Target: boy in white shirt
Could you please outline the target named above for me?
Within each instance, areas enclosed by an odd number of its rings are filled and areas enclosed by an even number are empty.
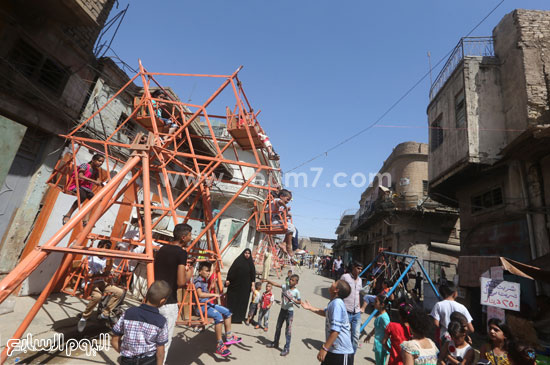
[[[455,301],[458,294],[456,288],[451,282],[446,285],[442,285],[439,289],[440,293],[445,299],[435,304],[430,314],[430,315],[434,320],[434,325],[438,328],[440,328],[440,336],[442,340],[444,335],[447,332],[447,328],[450,321],[451,314],[456,311],[462,313],[466,318],[468,323],[467,328],[469,333],[473,333],[474,329],[472,322],[473,319],[465,306]]]

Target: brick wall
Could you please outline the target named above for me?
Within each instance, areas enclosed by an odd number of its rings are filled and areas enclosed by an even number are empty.
[[[77,43],[79,47],[88,52],[91,52],[98,36],[105,23],[114,4],[114,0],[77,0],[78,5],[97,23],[97,25],[89,26],[65,26],[62,28],[64,33],[73,39]]]

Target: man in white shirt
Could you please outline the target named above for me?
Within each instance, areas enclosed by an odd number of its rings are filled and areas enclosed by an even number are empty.
[[[335,277],[335,279],[340,278],[344,271],[342,264],[343,264],[342,258],[343,257],[339,256],[338,257],[333,263],[333,269]]]
[[[341,279],[347,282],[350,286],[351,290],[349,295],[343,299],[346,309],[351,328],[351,334],[352,344],[354,352],[357,350],[358,342],[360,334],[361,320],[360,293],[362,286],[362,280],[359,275],[363,269],[363,265],[358,262],[353,262],[351,273],[342,274]]]
[[[450,321],[450,317],[453,312],[459,312],[467,318],[468,323],[467,328],[469,333],[474,333],[474,328],[472,322],[472,318],[467,308],[463,305],[455,301],[457,294],[457,290],[453,283],[449,283],[446,285],[442,285],[439,289],[441,296],[445,299],[435,304],[430,314],[433,318],[435,327],[440,328],[440,335],[441,339],[447,331],[447,328]]]

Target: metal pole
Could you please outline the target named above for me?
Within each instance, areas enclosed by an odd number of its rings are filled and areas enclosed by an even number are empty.
[[[83,206],[59,231],[41,247],[45,248],[55,246],[83,219],[88,212],[92,209],[115,187],[123,180],[126,175],[139,161],[138,156],[132,158],[108,184],[97,192],[94,197]],[[0,304],[13,292],[13,290],[17,287],[49,256],[47,252],[35,249],[12,270],[0,283]]]
[[[417,258],[413,258],[407,267],[397,280],[386,296],[388,298],[392,295],[395,290],[404,277],[408,272],[413,265]],[[368,318],[362,325],[360,329],[361,333],[364,329],[376,314],[379,311],[375,309]]]
[[[432,289],[436,295],[440,300],[442,299],[440,294],[433,283],[430,277],[426,271],[423,266],[419,261],[418,264],[424,276],[428,281]]]
[[[371,262],[367,267],[366,266],[358,276],[361,277],[376,261],[377,263],[377,261],[381,254],[378,254]]]
[[[143,152],[141,156],[143,172],[143,182],[144,216],[145,251],[147,256],[153,258],[152,239],[151,204],[150,177],[149,167],[150,160],[147,152]],[[150,287],[154,281],[154,262],[147,262],[146,271],[147,269],[147,277],[148,287]]]

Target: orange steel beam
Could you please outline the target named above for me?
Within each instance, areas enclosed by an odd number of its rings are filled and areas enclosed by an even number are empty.
[[[131,159],[128,162],[114,178],[89,201],[51,238],[41,247],[45,248],[55,246],[85,217],[88,212],[108,194],[113,187],[123,179],[127,172],[139,162],[140,158],[136,156]],[[0,303],[2,303],[23,280],[30,275],[47,256],[45,251],[34,250],[13,269],[0,283]]]
[[[144,152],[142,156],[143,177],[142,182],[143,182],[144,200],[144,216],[145,240],[145,251],[147,256],[153,258],[152,237],[151,206],[150,176],[149,167],[149,155]],[[147,263],[147,272],[148,288],[154,281],[154,264],[152,261]]]
[[[99,109],[94,113],[87,119],[80,124],[74,129],[69,133],[68,137],[74,136],[74,134],[78,131],[86,124],[102,111],[106,106],[114,100],[115,100],[117,96],[125,90],[139,75],[140,74],[137,74],[129,80],[120,90],[116,93]]]
[[[135,189],[135,184],[131,184],[128,188],[128,190],[124,192],[123,203],[127,204],[121,204],[114,223],[112,231],[112,235],[116,238],[122,238],[124,235],[124,231],[125,223],[130,219],[133,207],[131,205],[132,200],[133,202],[133,197]]]
[[[58,252],[79,254],[86,255],[92,255],[100,257],[118,258],[127,259],[133,259],[148,262],[153,261],[152,255],[134,253],[125,251],[119,251],[111,252],[107,250],[101,250],[95,249],[91,247],[86,249],[82,248],[82,249],[70,247],[60,247],[55,246],[51,247],[43,248],[41,250],[49,252]]]
[[[225,211],[240,194],[257,175],[261,169],[256,170],[251,176],[241,187],[226,204],[214,218],[211,222],[210,222],[204,227],[202,231],[188,247],[190,250],[199,240],[205,233],[208,230],[213,226],[216,220],[220,218]]]
[[[43,207],[40,212],[35,223],[32,231],[28,239],[27,238],[27,243],[21,255],[22,259],[28,256],[29,253],[33,251],[39,242],[41,236],[44,231],[46,226],[54,207],[54,204],[57,199],[60,192],[59,188],[53,186],[49,186],[46,194],[43,200]]]
[[[68,270],[69,266],[73,259],[73,254],[66,254],[62,263],[39,296],[14,334],[10,339],[20,339],[58,282],[64,273]],[[97,219],[101,216],[102,212],[98,210],[90,216],[90,222],[79,235],[75,243],[77,246],[82,244],[82,243],[87,237]],[[111,185],[104,194],[104,198],[100,203],[100,209],[104,208],[108,204],[108,200],[112,197],[121,181],[121,178]],[[7,353],[13,348],[14,344],[9,343],[0,355],[0,362],[3,364],[7,358]],[[51,247],[45,247],[41,250],[41,254],[44,250]],[[67,225],[71,222],[69,221]]]
[[[251,183],[261,171],[266,171],[269,177],[281,170],[270,166],[264,150],[255,145],[251,128],[262,130],[257,120],[258,112],[254,112],[238,78],[240,67],[231,75],[216,75],[156,73],[146,71],[140,60],[138,73],[131,79],[101,107],[66,136],[71,143],[72,153],[72,169],[78,187],[76,154],[81,147],[104,154],[107,161],[107,172],[112,169],[111,162],[124,164],[117,175],[107,179],[107,184],[89,201],[79,205],[79,210],[62,228],[41,247],[30,249],[40,238],[39,231],[30,238],[27,254],[11,273],[0,282],[0,303],[52,252],[65,252],[63,261],[18,330],[16,336],[22,335],[41,306],[60,280],[76,255],[91,255],[139,260],[147,263],[147,274],[148,286],[154,279],[153,260],[152,231],[169,213],[174,223],[193,219],[204,223],[202,230],[186,249],[194,255],[202,254],[215,260],[215,271],[219,274],[222,266],[221,256],[255,216],[254,211],[221,251],[214,229],[214,225],[247,187],[270,191],[276,190],[269,182],[266,186]],[[210,112],[209,106],[225,89],[232,89],[240,117],[246,121],[244,127],[256,161],[252,163],[241,161],[235,146],[237,142],[234,138],[226,139],[216,137],[210,119],[223,119],[227,117]],[[155,76],[209,77],[223,79],[222,83],[202,105],[183,103],[171,97],[167,100],[151,97],[150,87],[157,85],[161,89],[165,89],[155,80]],[[143,82],[143,93],[140,99],[134,99],[132,113],[104,141],[77,135],[83,128],[129,87],[137,78]],[[217,170],[222,164],[237,168],[241,171],[242,181],[225,179],[221,176],[215,180],[240,187],[214,217],[211,210],[212,196],[210,186]],[[96,249],[85,245],[88,240],[102,238],[145,246],[145,254]],[[112,141],[115,135],[128,123],[132,123],[138,112],[141,119],[137,122],[150,131],[146,141],[140,137],[130,144]],[[92,233],[94,223],[115,204],[119,206],[119,213],[110,235],[105,236]],[[139,241],[123,238],[125,220],[129,219],[133,208],[138,210]],[[170,135],[157,119],[153,100],[168,113],[172,121],[178,125],[176,132]],[[67,165],[58,163],[48,183],[58,186],[67,172]],[[197,136],[191,133],[189,127],[198,118],[204,118],[206,136]],[[193,178],[183,190],[172,190],[171,177]],[[110,148],[119,148],[134,152],[129,159],[114,156]],[[204,212],[204,218],[197,219],[190,216],[200,199]],[[70,247],[58,247],[59,242],[72,230],[74,238]],[[213,149],[208,148],[206,152],[196,143],[202,139],[212,140]],[[189,204],[190,199],[193,206],[185,213],[178,213],[177,209],[182,203]],[[235,160],[225,158],[223,153],[233,147]],[[79,222],[91,212],[90,223],[83,228]],[[206,234],[206,240],[200,254],[195,246]],[[243,166],[253,170],[246,181]],[[133,177],[118,190],[125,177],[131,173]],[[154,223],[151,216],[153,210],[161,214]],[[138,200],[138,188],[140,184],[143,190],[143,198]],[[152,200],[160,200],[160,207],[151,207]],[[221,274],[217,276],[218,287],[222,288]],[[192,291],[189,298],[196,298],[196,292]],[[5,350],[1,356],[2,363],[6,358]],[[183,171],[173,171],[175,166]],[[205,316],[200,322],[208,321]]]

